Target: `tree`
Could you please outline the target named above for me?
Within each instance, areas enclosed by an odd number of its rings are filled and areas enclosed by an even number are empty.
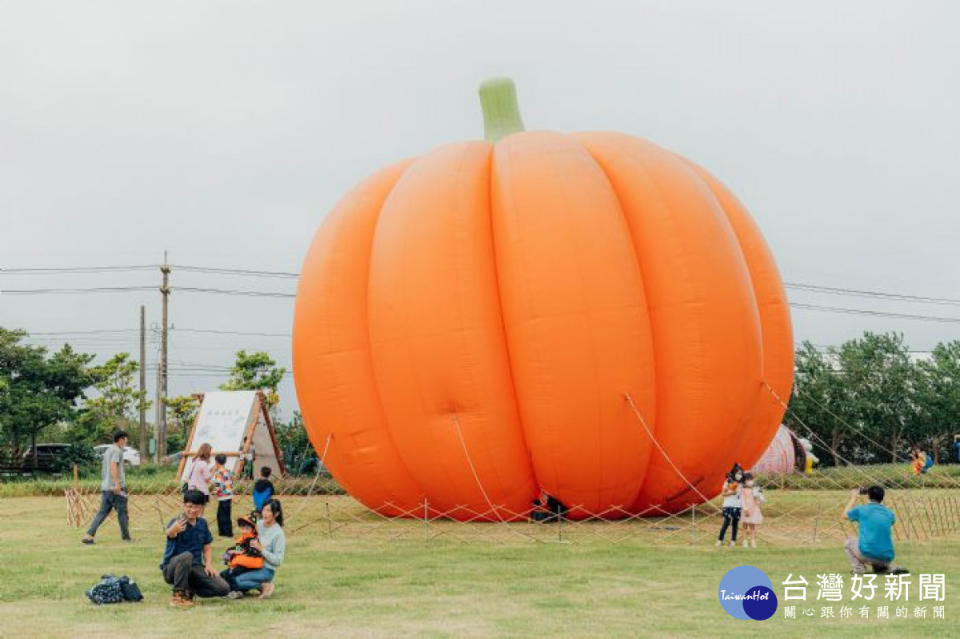
[[[134,384],[134,378],[139,370],[139,363],[130,358],[130,354],[124,352],[115,355],[103,364],[94,368],[92,372],[95,377],[94,387],[98,393],[97,397],[90,399],[86,402],[86,407],[95,419],[96,435],[100,438],[119,428],[129,431],[137,420],[140,409],[148,410],[152,404],[146,397],[146,391],[139,391]]]
[[[292,419],[288,422],[275,422],[275,428],[278,444],[283,454],[285,464],[289,472],[297,474],[306,462],[317,456],[310,442],[305,429],[302,416],[299,411],[294,411]]]
[[[285,368],[276,366],[276,362],[265,352],[247,353],[244,349],[236,353],[236,360],[230,374],[230,379],[219,387],[223,390],[264,390],[266,404],[273,414],[274,407],[279,403],[279,397],[277,389],[286,372]]]
[[[77,402],[84,397],[84,389],[90,385],[94,378],[87,366],[93,359],[93,355],[78,353],[68,344],[48,358],[46,348],[20,344],[21,339],[27,334],[22,331],[12,331],[0,328],[0,379],[4,390],[0,395],[0,426],[15,455],[19,456],[22,444],[28,437],[36,453],[35,443],[38,435],[43,429],[75,415]]]
[[[185,448],[187,434],[194,421],[199,405],[198,399],[192,395],[183,395],[164,399],[174,426],[174,430],[168,430],[167,437],[168,450],[176,450]]]
[[[914,368],[913,385],[913,402],[915,406],[917,418],[916,443],[922,443],[933,453],[935,463],[940,463],[940,453],[947,449],[952,440],[951,435],[960,429],[960,341],[938,344],[931,353],[930,359],[918,361]]]
[[[862,338],[845,342],[838,350],[838,363],[842,371],[844,384],[848,390],[848,400],[850,408],[855,415],[856,425],[864,434],[875,440],[885,439],[890,445],[884,451],[893,463],[905,456],[908,430],[916,421],[912,418],[911,391],[912,363],[901,333],[877,334],[865,332]]]
[[[830,456],[834,465],[840,465],[841,451],[851,434],[849,430],[840,420],[844,418],[848,391],[842,382],[842,376],[833,363],[837,357],[835,351],[829,349],[826,354],[822,353],[809,341],[804,341],[795,353],[795,394],[791,399],[785,421],[790,428],[798,433],[810,435],[818,457],[825,460]]]

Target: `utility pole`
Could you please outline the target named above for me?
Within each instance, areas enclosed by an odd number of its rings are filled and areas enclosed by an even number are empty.
[[[141,455],[145,456],[148,452],[147,450],[146,427],[146,369],[146,336],[145,313],[145,305],[140,305],[140,350],[139,373],[139,388],[141,396],[139,403],[139,443]]]
[[[160,268],[162,275],[162,285],[160,290],[162,295],[161,361],[159,366],[160,376],[159,439],[157,444],[158,454],[161,458],[167,455],[167,428],[165,400],[167,396],[168,384],[168,305],[170,289],[169,282],[170,267],[167,261],[167,252],[164,250],[164,262]]]
[[[154,461],[155,463],[159,462],[160,420],[160,408],[162,404],[161,397],[161,378],[159,362],[156,369],[156,390],[155,413],[154,436]]]

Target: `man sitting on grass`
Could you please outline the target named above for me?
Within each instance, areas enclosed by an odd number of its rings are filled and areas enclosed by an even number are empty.
[[[867,489],[853,489],[850,499],[843,512],[841,520],[858,522],[858,538],[848,537],[844,545],[854,574],[865,574],[867,564],[872,567],[874,572],[880,574],[888,573],[895,574],[908,573],[906,569],[891,566],[895,554],[890,530],[895,522],[895,516],[892,510],[882,505],[885,493],[881,486],[872,486]],[[870,501],[866,504],[855,506],[860,494],[866,494]]]
[[[167,541],[161,565],[165,581],[173,586],[173,596],[169,605],[181,608],[188,608],[194,605],[193,597],[223,597],[231,590],[228,583],[219,576],[213,565],[211,546],[213,538],[206,521],[201,517],[205,496],[198,490],[191,489],[184,492],[184,513],[170,521],[166,531]]]

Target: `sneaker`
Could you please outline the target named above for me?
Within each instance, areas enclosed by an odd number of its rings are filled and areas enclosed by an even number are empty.
[[[86,545],[94,545],[95,543],[94,538],[85,537],[81,539],[81,543],[82,543]]]
[[[722,540],[717,540],[715,544],[716,547],[721,547],[723,543]]]
[[[191,597],[182,591],[175,591],[169,603],[170,606],[185,609],[192,607],[194,603]]]
[[[899,567],[889,572],[891,573],[888,573],[894,575],[906,574],[910,574],[910,573],[909,569]]]
[[[729,545],[731,548],[736,547],[736,541],[731,540],[729,544]]]
[[[228,599],[237,600],[244,598],[244,594],[242,591],[234,590],[235,591],[230,591],[227,595]]]
[[[274,590],[274,584],[272,581],[263,583],[261,587],[261,593],[259,596],[260,599],[264,599],[268,598],[273,594]]]
[[[742,542],[742,546],[746,548],[747,547],[749,547],[749,540],[745,539]]]

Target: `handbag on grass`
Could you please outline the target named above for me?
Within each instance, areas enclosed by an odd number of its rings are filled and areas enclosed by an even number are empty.
[[[101,580],[85,593],[92,602],[98,605],[128,601],[143,601],[143,596],[135,581],[124,575],[118,578],[108,574],[102,576]]]

